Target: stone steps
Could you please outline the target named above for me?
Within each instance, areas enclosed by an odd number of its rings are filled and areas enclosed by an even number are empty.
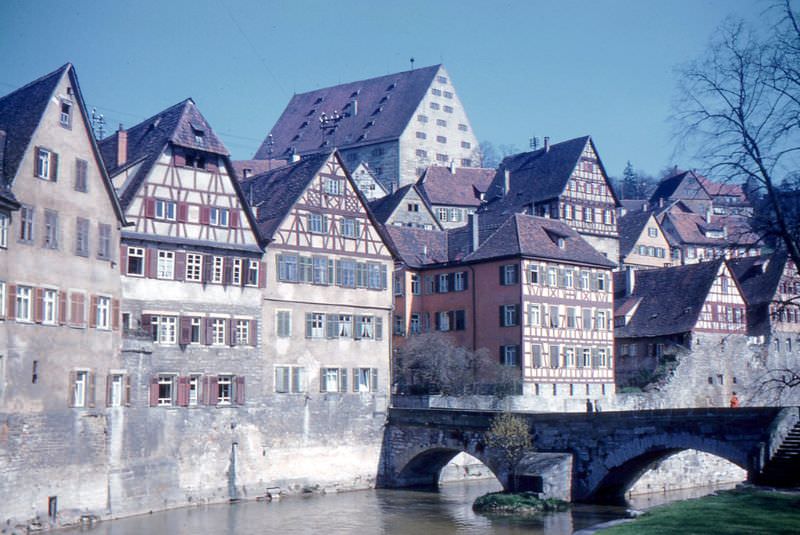
[[[800,422],[794,426],[794,427],[787,435],[772,458],[768,462],[763,471],[760,479],[765,483],[777,486],[795,486],[800,485],[798,478],[798,474],[800,474]]]

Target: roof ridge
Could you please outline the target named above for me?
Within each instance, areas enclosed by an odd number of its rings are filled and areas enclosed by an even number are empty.
[[[58,73],[61,75],[69,69],[72,65],[69,61],[63,65],[55,70],[51,72],[41,76],[35,80],[28,83],[23,86],[16,89],[7,94],[0,97],[0,101],[1,101],[33,86],[44,81],[50,77]]]
[[[300,93],[294,93],[292,97],[302,96],[342,86],[347,86],[361,83],[372,82],[380,79],[394,76],[405,75],[414,72],[420,72],[428,69],[437,70],[444,64],[439,64],[431,65],[424,67],[416,68],[403,71],[365,78],[358,80],[330,85],[323,87],[321,87]]]

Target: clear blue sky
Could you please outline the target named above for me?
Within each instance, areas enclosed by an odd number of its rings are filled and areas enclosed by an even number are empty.
[[[412,55],[418,67],[443,62],[450,73],[479,139],[527,150],[529,137],[550,135],[553,142],[591,133],[610,174],[619,176],[627,161],[652,174],[669,164],[696,165],[687,154],[675,154],[669,117],[675,86],[674,66],[702,54],[715,27],[729,14],[756,20],[767,5],[759,0],[647,0],[411,1],[265,1],[261,0],[57,1],[1,0],[0,13],[0,94],[4,94],[68,62],[75,64],[87,102],[105,115],[109,131],[121,122],[129,126],[185,98],[191,96],[237,160],[251,157],[294,93],[409,69]]]

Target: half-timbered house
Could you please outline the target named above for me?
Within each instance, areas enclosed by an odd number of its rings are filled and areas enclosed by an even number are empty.
[[[469,215],[474,213],[484,200],[486,192],[496,173],[496,169],[465,167],[457,167],[454,163],[449,166],[431,166],[427,168],[424,174],[417,183],[418,188],[430,206],[442,226],[446,228],[453,228],[462,226],[467,224]]]
[[[120,282],[117,268],[120,227],[126,222],[98,152],[74,66],[67,64],[0,99],[0,188],[3,192],[0,213],[0,420],[4,421],[2,435],[16,439],[0,441],[0,457],[4,458],[0,485],[3,519],[55,516],[59,509],[104,509],[108,501],[105,417],[120,418],[129,400],[128,387],[131,370],[120,360]],[[73,474],[48,485],[54,473]]]
[[[485,195],[488,201],[479,211],[487,222],[493,220],[496,226],[505,221],[507,215],[515,212],[561,220],[574,229],[596,249],[614,262],[619,258],[619,243],[616,210],[620,205],[612,188],[591,136],[586,136],[551,145],[546,137],[544,147],[534,151],[509,156],[503,160]]]
[[[410,184],[397,189],[392,193],[370,202],[369,206],[377,220],[383,225],[403,226],[431,230],[441,230],[442,226],[434,214],[430,206],[416,184]]]
[[[660,226],[653,212],[649,211],[633,211],[626,213],[618,219],[620,239],[620,254],[619,263],[620,267],[652,268],[667,267],[671,265],[670,243]]]

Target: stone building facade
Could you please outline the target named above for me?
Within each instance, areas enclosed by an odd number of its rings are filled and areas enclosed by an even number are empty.
[[[442,226],[432,210],[426,199],[414,183],[400,188],[385,197],[370,202],[369,206],[378,221],[384,225],[402,226],[430,230],[441,230]]]

